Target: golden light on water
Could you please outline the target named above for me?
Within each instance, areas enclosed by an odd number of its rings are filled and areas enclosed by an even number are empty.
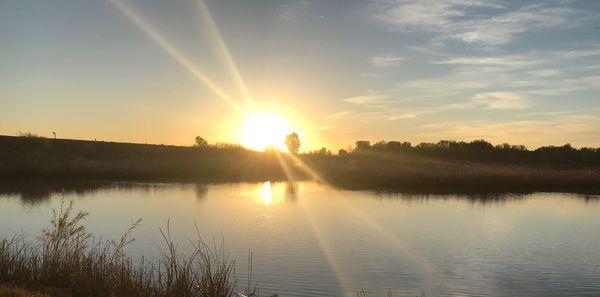
[[[268,182],[264,182],[262,187],[260,191],[261,196],[265,205],[269,205],[271,202],[271,185],[270,181],[266,181]]]

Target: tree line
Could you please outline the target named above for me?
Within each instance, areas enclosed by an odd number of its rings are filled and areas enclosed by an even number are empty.
[[[597,189],[600,182],[600,150],[596,148],[574,148],[568,144],[560,146],[547,146],[532,150],[520,145],[493,145],[487,141],[479,140],[469,142],[443,141],[413,145],[408,142],[392,141],[371,143],[363,140],[357,141],[355,146],[334,154],[326,148],[313,152],[295,154],[297,159],[291,159],[275,151],[258,152],[246,149],[238,145],[222,144],[209,144],[206,140],[198,138],[194,146],[174,146],[57,139],[27,136],[23,137],[0,136],[0,178],[9,179],[45,178],[60,179],[100,179],[104,180],[145,179],[215,182],[286,180],[290,171],[297,180],[314,178],[313,174],[306,171],[298,164],[303,163],[325,181],[342,187],[367,189],[486,190],[572,190]],[[293,151],[299,148],[300,139],[292,135],[288,141]],[[282,165],[282,160],[288,162],[287,172]]]
[[[337,156],[349,158],[355,156],[400,155],[409,155],[456,161],[466,161],[535,164],[558,165],[579,165],[600,166],[600,148],[593,148],[587,147],[575,148],[568,143],[561,146],[545,146],[532,150],[523,145],[515,145],[504,143],[496,145],[484,140],[475,140],[470,142],[447,140],[442,140],[436,143],[430,142],[425,142],[414,145],[406,141],[381,141],[373,143],[366,140],[355,141],[355,146],[338,150]],[[306,154],[313,155],[334,155],[328,148],[321,148],[320,150],[310,151]]]

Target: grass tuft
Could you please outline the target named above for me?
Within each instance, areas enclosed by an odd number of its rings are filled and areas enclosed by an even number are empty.
[[[39,240],[30,242],[22,235],[17,235],[0,239],[0,296],[185,296],[228,297],[235,296],[236,281],[232,278],[233,272],[233,263],[227,256],[222,245],[208,246],[199,237],[194,246],[195,250],[191,255],[184,257],[178,253],[176,244],[171,240],[169,223],[166,229],[160,230],[166,246],[159,260],[149,263],[142,259],[135,261],[124,253],[124,248],[134,240],[130,235],[141,222],[141,218],[134,222],[118,241],[94,240],[81,223],[89,213],[74,210],[72,202],[67,204],[62,201],[60,208],[54,211],[49,227],[43,230]]]

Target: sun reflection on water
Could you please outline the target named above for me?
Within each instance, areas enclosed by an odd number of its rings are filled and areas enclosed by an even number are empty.
[[[262,198],[265,205],[269,205],[271,202],[271,185],[270,181],[266,181],[268,182],[264,182],[262,187],[260,191],[260,194]]]

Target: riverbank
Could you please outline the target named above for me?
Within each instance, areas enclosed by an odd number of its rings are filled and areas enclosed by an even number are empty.
[[[18,180],[74,180],[178,181],[206,183],[276,181],[316,179],[341,188],[367,190],[431,192],[512,192],[543,191],[600,192],[600,150],[587,148],[575,149],[569,146],[555,147],[546,147],[531,151],[519,146],[504,145],[495,147],[483,141],[476,141],[469,143],[441,142],[434,144],[413,146],[404,144],[396,145],[392,142],[367,145],[358,143],[353,152],[341,151],[337,154],[332,154],[326,150],[296,155],[274,151],[260,152],[248,150],[236,145],[219,145],[200,147],[192,147],[41,138],[0,136],[0,177],[9,183]]]

